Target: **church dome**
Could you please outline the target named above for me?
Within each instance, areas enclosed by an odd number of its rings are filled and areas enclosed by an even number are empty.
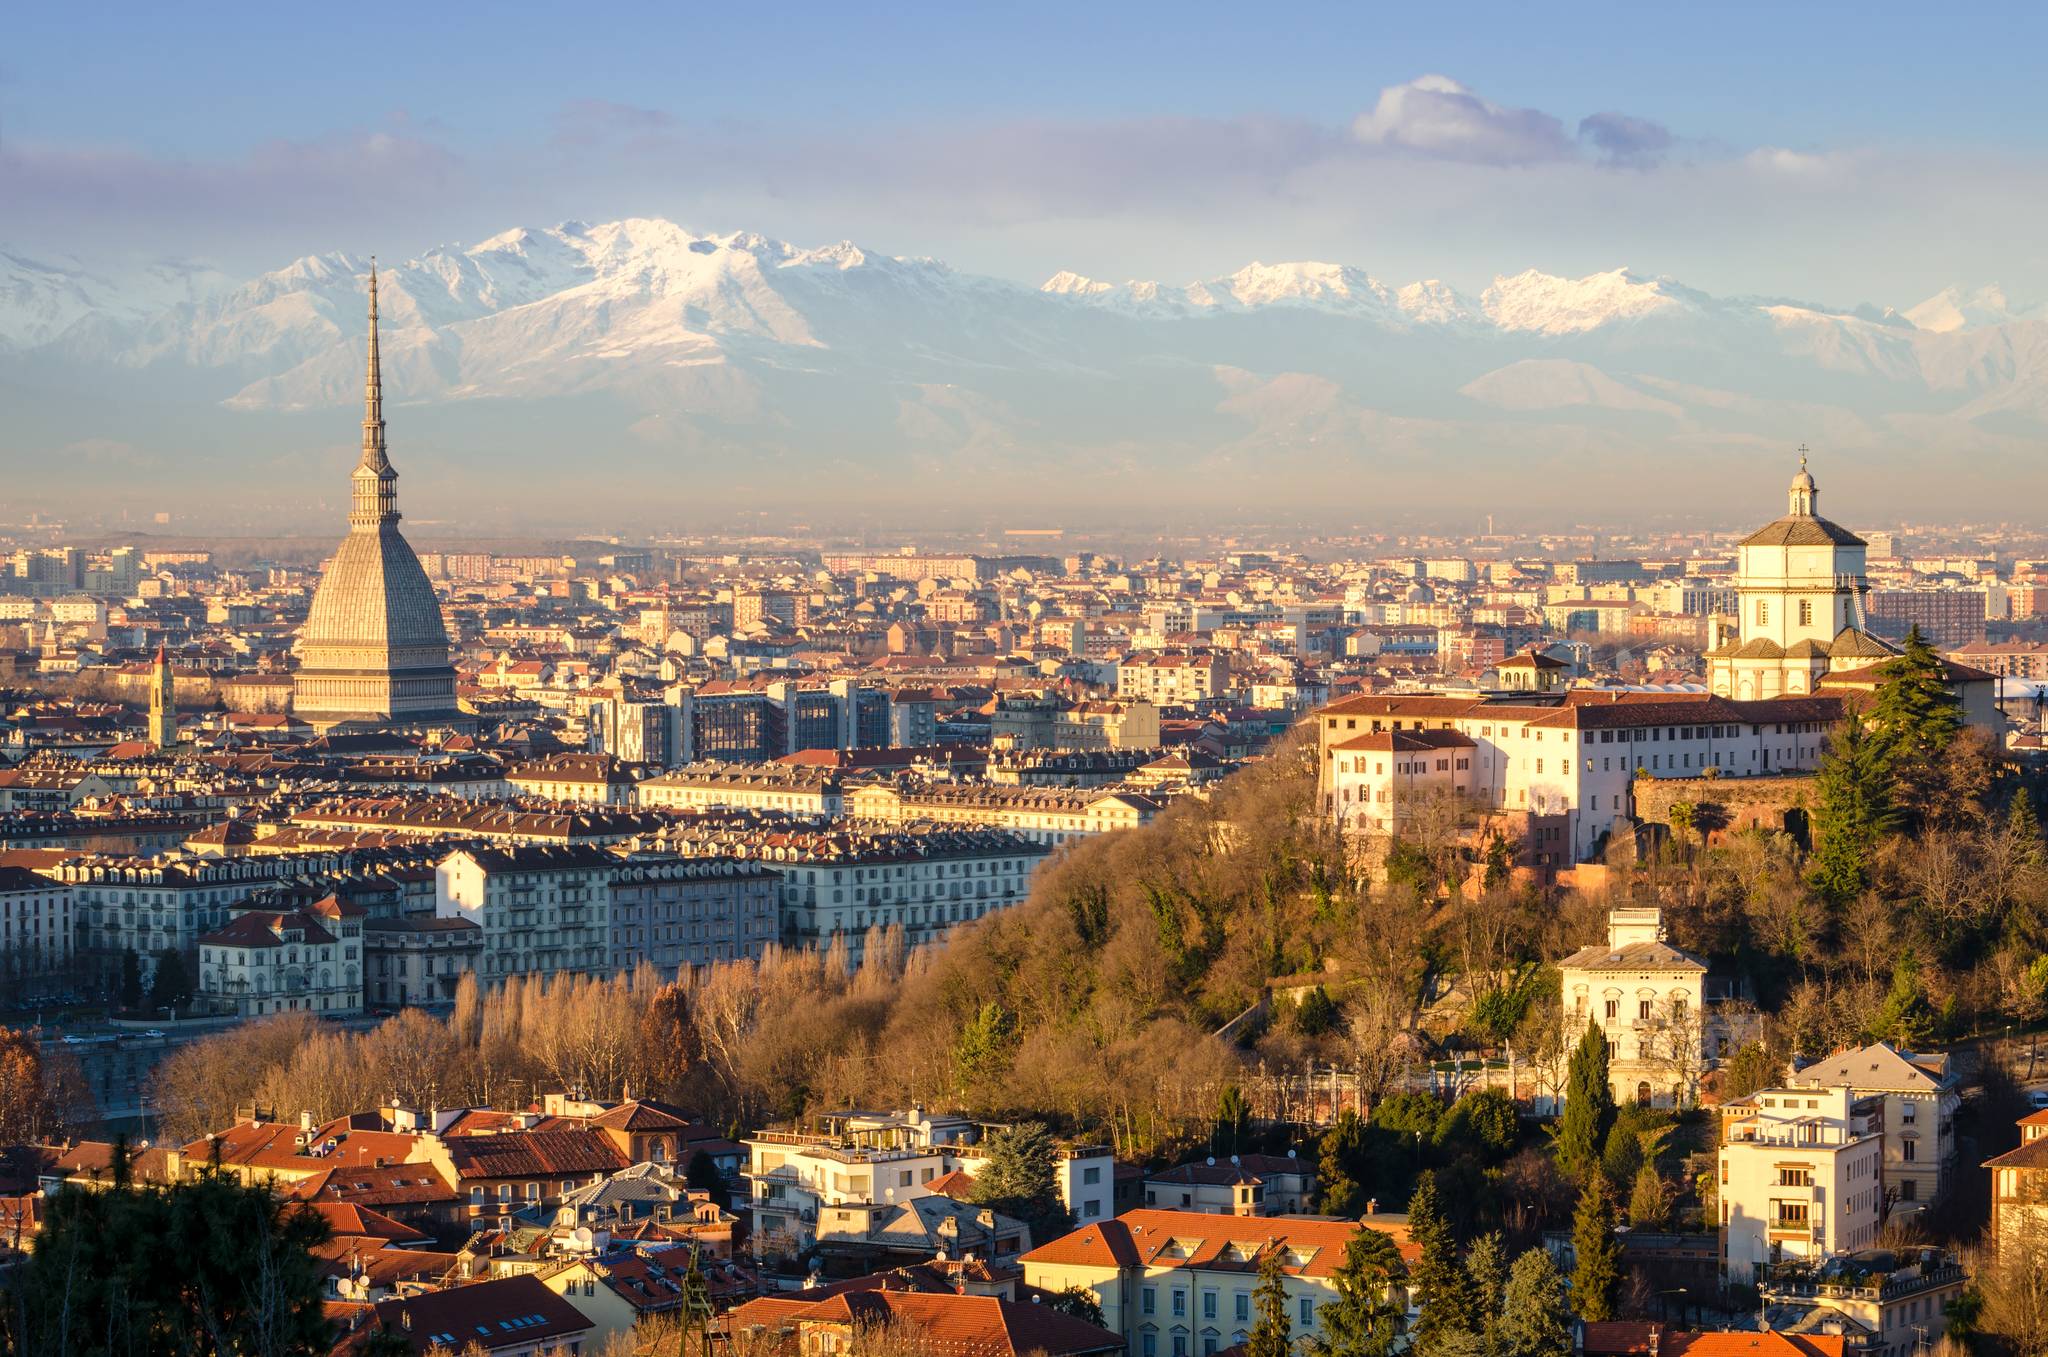
[[[447,632],[436,595],[417,557],[397,527],[396,473],[386,453],[378,343],[376,273],[373,265],[369,281],[369,329],[362,456],[351,477],[349,529],[322,576],[300,638],[299,669],[294,681],[294,710],[319,729],[461,723]]]

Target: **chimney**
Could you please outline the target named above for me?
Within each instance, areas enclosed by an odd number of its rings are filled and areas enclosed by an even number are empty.
[[[1378,1214],[1376,1198],[1370,1198],[1367,1203],[1366,1214],[1370,1216]]]
[[[308,1110],[302,1110],[299,1116],[299,1124],[302,1131],[312,1131],[314,1123],[312,1113]]]

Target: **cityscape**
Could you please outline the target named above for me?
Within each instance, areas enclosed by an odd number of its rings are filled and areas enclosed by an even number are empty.
[[[1918,246],[1911,214],[1881,218],[1896,250],[1700,240],[1665,216],[1707,190],[1830,221],[1799,193],[1856,194],[1850,164],[1921,174],[1888,115],[1830,74],[1848,149],[1785,150],[1693,67],[1663,93],[1611,73],[1596,95],[1669,116],[1567,109],[1563,85],[1512,81],[1514,39],[1560,59],[1600,26],[1590,5],[1549,34],[1504,11],[1494,35],[1403,14],[1380,36],[1518,92],[1504,104],[1447,75],[1388,76],[1343,122],[1247,48],[1243,107],[1078,53],[1063,95],[1014,81],[1043,34],[964,14],[958,31],[794,37],[778,74],[724,14],[646,28],[725,59],[668,104],[603,101],[560,70],[513,94],[469,64],[532,54],[535,33],[498,31],[290,87],[243,58],[311,29],[159,33],[163,62],[217,75],[223,103],[126,136],[159,78],[144,18],[89,68],[135,78],[103,105],[75,99],[83,25],[40,14],[23,35],[52,69],[0,73],[0,112],[39,108],[1,147],[0,386],[20,418],[0,448],[0,1357],[2048,1357],[2048,535],[2033,364],[2048,310],[1928,271],[2039,265],[1990,224]],[[1189,284],[1018,279],[1053,256],[1216,260],[1249,228],[1348,245],[1329,179],[1532,207],[1521,233],[1373,217],[1392,264],[1442,248],[1453,277],[1392,286],[1345,265],[1258,264]],[[527,203],[549,212],[564,181],[623,214],[381,259],[353,238],[450,231],[520,208],[456,100],[508,124],[556,99]],[[1626,239],[1697,268],[1716,294],[1632,271],[1462,278],[1509,243],[1575,258],[1579,200],[1626,203]],[[659,213],[758,211],[793,237],[831,210],[896,239],[926,228],[973,263],[690,231]],[[851,202],[845,142],[926,101],[959,125],[901,132],[953,174],[933,187],[877,150]],[[450,85],[363,142],[303,130],[440,59]],[[1188,13],[1159,33],[1197,81],[1240,22]],[[782,120],[719,119],[697,103],[770,73],[790,83]],[[847,63],[911,50],[934,58],[909,94],[848,81]],[[1161,187],[1187,120],[1215,142],[1217,185]],[[1885,14],[1854,44],[1871,72],[1904,70],[1916,36]],[[1116,194],[1034,141],[1091,126]],[[1164,242],[1157,225],[1226,188],[1245,214]],[[1002,35],[1018,46],[964,86],[938,57]],[[1989,164],[2033,155],[1938,119],[1925,130]],[[650,53],[607,50],[608,91],[642,89]],[[995,195],[965,147],[1008,151],[1018,180]],[[137,215],[162,227],[154,263],[133,267]],[[220,150],[254,128],[282,137],[239,162]],[[1953,169],[1952,207],[2000,192]],[[1770,116],[1824,130],[1804,93]]]

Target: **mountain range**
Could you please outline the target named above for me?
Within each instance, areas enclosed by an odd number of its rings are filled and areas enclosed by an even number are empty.
[[[1758,297],[1725,298],[1624,269],[1573,279],[1525,270],[1469,295],[1436,280],[1391,285],[1347,264],[1261,263],[1197,283],[1105,282],[1062,271],[1037,288],[843,244],[809,250],[754,234],[699,236],[663,219],[520,229],[381,266],[383,360],[395,458],[426,506],[447,517],[562,502],[564,492],[619,494],[619,514],[708,518],[765,509],[976,507],[1031,513],[1313,510],[1356,519],[1470,517],[1509,505],[1584,515],[1648,503],[1652,514],[1773,508],[1792,444],[1813,444],[1821,474],[1865,476],[1867,513],[1970,506],[1992,486],[2041,486],[2048,421],[2048,310],[2011,303],[1998,288],[1950,289],[1902,310]],[[182,260],[123,274],[0,250],[0,389],[15,413],[1,461],[26,493],[77,499],[80,463],[116,470],[113,485],[190,511],[256,479],[318,514],[339,502],[360,394],[367,257],[326,253],[241,282]]]

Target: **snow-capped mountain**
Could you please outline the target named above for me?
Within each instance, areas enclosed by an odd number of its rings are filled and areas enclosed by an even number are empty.
[[[564,439],[583,442],[577,471],[609,463],[706,477],[757,465],[963,486],[1017,476],[1037,492],[1058,479],[1172,470],[1197,480],[1252,469],[1279,494],[1291,476],[1425,467],[1434,458],[1623,460],[1651,447],[1711,457],[1809,440],[1900,462],[1938,450],[2027,458],[2048,428],[2048,311],[2011,304],[1999,288],[1951,289],[1904,311],[1722,296],[1623,269],[1572,279],[1532,270],[1498,277],[1474,298],[1436,279],[1396,284],[1344,263],[1261,263],[1192,283],[1105,282],[1062,271],[1035,288],[844,243],[809,249],[746,232],[701,236],[665,220],[517,229],[379,265],[387,401],[423,439],[488,441],[490,456],[531,476],[561,474]],[[0,381],[27,402],[52,402],[31,424],[59,434],[144,447],[167,427],[192,429],[230,465],[272,428],[348,431],[344,409],[360,398],[367,257],[327,253],[236,283],[185,263],[113,271],[0,251]]]

